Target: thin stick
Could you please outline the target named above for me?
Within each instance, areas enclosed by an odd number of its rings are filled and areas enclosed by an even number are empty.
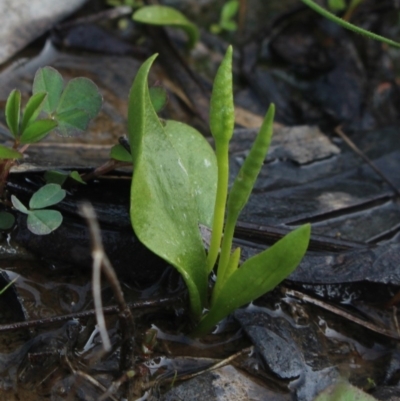
[[[294,297],[320,307],[334,313],[347,319],[352,322],[360,325],[370,330],[380,334],[396,340],[400,340],[400,336],[390,330],[382,328],[372,323],[366,321],[355,316],[350,313],[346,312],[341,309],[319,300],[311,297],[305,294],[298,291],[283,288],[283,291],[286,295]]]
[[[125,301],[122,289],[116,274],[107,256],[104,251],[101,238],[100,229],[93,207],[88,203],[83,203],[80,208],[80,212],[86,219],[88,223],[92,242],[92,254],[94,262],[93,285],[94,296],[98,297],[98,292],[100,284],[100,266],[106,276],[110,284],[119,307],[121,318],[126,319],[131,324],[132,328],[134,324],[133,317],[128,306]],[[100,313],[102,317],[98,322],[99,326],[104,317],[101,305],[101,300],[97,299],[96,317]],[[99,328],[101,330],[100,325]]]
[[[145,384],[141,389],[146,390],[158,385],[172,383],[179,381],[187,380],[205,374],[205,373],[213,371],[229,364],[234,360],[241,356],[254,351],[254,345],[249,347],[241,350],[225,359],[219,361],[208,368],[198,372],[181,376],[179,377],[168,378],[164,380],[156,380]]]
[[[89,318],[95,316],[95,310],[89,310],[71,314],[61,315],[39,319],[0,325],[0,333],[24,329],[63,322],[73,319]],[[181,294],[172,297],[168,297],[152,300],[139,301],[127,304],[131,310],[132,309],[157,308],[172,304],[176,304],[177,300]],[[119,311],[119,306],[113,304],[112,306],[104,307],[102,312],[105,314],[117,314]]]
[[[400,191],[380,169],[366,156],[364,152],[362,152],[352,140],[342,131],[341,126],[335,128],[335,133],[342,138],[349,147],[369,165],[387,184],[393,189],[397,196],[400,196]]]

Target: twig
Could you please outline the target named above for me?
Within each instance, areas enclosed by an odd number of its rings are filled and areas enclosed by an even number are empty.
[[[392,331],[378,326],[372,323],[366,321],[357,317],[350,313],[346,312],[341,309],[307,295],[298,291],[282,288],[284,294],[294,297],[312,304],[318,306],[322,308],[345,318],[352,322],[360,325],[370,330],[380,334],[396,340],[400,340],[400,336]]]
[[[389,186],[393,189],[397,196],[400,196],[400,191],[382,171],[366,156],[364,152],[362,152],[352,140],[342,131],[341,126],[335,127],[335,133],[342,138],[347,145],[359,156],[386,182]]]
[[[30,320],[21,322],[17,322],[9,324],[0,325],[0,333],[30,328],[45,325],[54,324],[75,319],[87,318],[95,316],[95,310],[91,309],[86,311],[75,313],[51,317],[47,317],[42,319]],[[130,309],[139,309],[159,307],[163,307],[177,302],[177,300],[181,294],[170,297],[158,298],[160,299],[139,301],[128,304]],[[117,314],[119,311],[119,306],[113,304],[112,306],[104,307],[102,312],[105,314]]]
[[[248,353],[252,353],[254,350],[254,345],[249,347],[241,350],[225,359],[219,361],[208,368],[198,372],[184,375],[177,377],[168,378],[164,380],[159,379],[148,383],[142,387],[143,391],[159,385],[172,383],[176,381],[181,381],[191,379],[195,377],[199,376],[205,373],[213,371],[227,365],[239,357]]]
[[[121,371],[129,370],[134,362],[134,320],[130,310],[125,301],[122,289],[116,274],[104,250],[102,243],[100,229],[93,207],[88,203],[83,203],[80,207],[80,211],[83,217],[85,217],[88,223],[92,243],[93,269],[93,291],[97,321],[105,350],[110,349],[111,346],[105,326],[104,317],[101,302],[100,279],[100,272],[103,271],[112,289],[119,308],[119,319],[122,336],[120,367]]]

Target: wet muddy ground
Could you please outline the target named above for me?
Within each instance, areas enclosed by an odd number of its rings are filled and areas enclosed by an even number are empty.
[[[77,190],[72,188],[59,207],[65,217],[65,225],[47,237],[30,235],[21,216],[15,229],[1,235],[0,287],[18,276],[16,283],[0,297],[0,400],[67,400],[128,399],[195,400],[310,400],[327,387],[345,379],[382,401],[399,395],[398,313],[399,289],[400,169],[398,51],[346,32],[317,16],[296,1],[247,1],[239,16],[239,31],[215,36],[208,30],[223,2],[164,2],[178,7],[202,26],[200,44],[189,54],[184,46],[185,37],[173,30],[144,30],[130,21],[130,11],[122,10],[117,19],[97,15],[107,9],[101,1],[90,2],[65,22],[52,21],[39,39],[3,63],[0,75],[0,101],[4,103],[11,89],[18,87],[26,98],[30,94],[32,79],[38,66],[53,65],[67,80],[76,76],[88,76],[99,86],[104,99],[103,110],[85,135],[71,138],[50,137],[29,149],[25,162],[15,168],[7,189],[24,200],[41,184],[44,171],[50,168],[76,169],[87,173],[107,161],[110,147],[126,132],[127,99],[130,86],[141,61],[155,52],[161,52],[149,79],[166,87],[170,98],[161,116],[191,123],[208,137],[208,100],[213,76],[228,43],[235,42],[236,129],[231,146],[231,176],[238,172],[269,102],[276,102],[277,114],[273,142],[250,201],[241,216],[236,236],[246,258],[271,244],[287,232],[305,222],[312,222],[311,248],[297,270],[280,287],[224,320],[213,334],[199,340],[187,337],[191,327],[184,285],[175,271],[149,252],[134,238],[129,221],[129,169],[120,169]],[[92,302],[90,240],[86,224],[77,212],[77,201],[90,198],[98,214],[105,248],[119,276],[126,302],[131,305],[135,326],[132,333],[123,325],[109,283],[103,279],[103,298],[112,349],[103,353]],[[364,1],[352,18],[354,23],[396,39],[398,5],[391,1]],[[334,130],[338,125],[379,170],[380,174],[354,152]],[[1,127],[2,142],[8,143]]]

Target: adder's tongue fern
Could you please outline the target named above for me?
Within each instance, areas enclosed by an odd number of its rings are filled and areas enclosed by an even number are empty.
[[[207,274],[212,270],[216,262],[221,243],[223,228],[228,185],[229,171],[229,142],[233,134],[234,122],[234,110],[232,80],[232,48],[230,45],[218,70],[214,83],[210,105],[210,126],[212,134],[215,140],[215,144],[218,168],[218,178],[217,191],[214,212],[211,241],[207,261]]]
[[[271,141],[273,130],[273,123],[275,111],[275,105],[271,104],[265,117],[263,123],[251,149],[240,170],[236,177],[228,197],[227,206],[227,215],[218,268],[217,282],[213,294],[213,300],[217,297],[220,289],[231,274],[237,269],[239,260],[235,264],[230,255],[235,227],[240,213],[248,201],[258,175],[261,169]]]

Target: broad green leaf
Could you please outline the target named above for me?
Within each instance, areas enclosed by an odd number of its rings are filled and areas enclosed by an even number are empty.
[[[66,190],[61,189],[60,185],[56,184],[46,184],[33,194],[30,200],[29,205],[30,209],[41,209],[58,203],[63,200],[66,195]]]
[[[116,144],[111,148],[110,153],[110,158],[120,161],[125,162],[132,162],[132,155],[120,144]]]
[[[37,120],[33,122],[26,128],[21,136],[20,140],[22,144],[34,143],[39,141],[42,139],[58,126],[57,121],[50,119],[43,119],[41,120]]]
[[[6,230],[10,229],[13,225],[15,221],[15,219],[14,215],[8,212],[2,211],[0,213],[0,230]]]
[[[83,110],[78,109],[74,109],[55,115],[58,125],[56,132],[62,136],[71,136],[82,132],[86,130],[88,126],[91,119],[87,112]]]
[[[210,311],[199,324],[195,331],[195,335],[203,334],[209,331],[222,319],[238,308],[258,298],[264,294],[270,291],[293,272],[300,262],[304,255],[308,246],[310,234],[310,225],[307,224],[300,227],[288,234],[268,249],[244,262],[242,266],[229,276],[220,291],[211,307]]]
[[[45,67],[40,69],[36,72],[34,80],[32,92],[35,94],[39,92],[46,92],[48,95],[43,104],[43,111],[49,114],[53,113],[56,109],[59,103],[64,84],[63,79],[60,73],[55,69],[51,67]]]
[[[162,87],[156,86],[149,88],[149,93],[151,101],[152,104],[155,111],[157,112],[161,111],[164,107],[167,101],[167,94],[166,90]]]
[[[132,152],[134,168],[131,190],[131,205],[130,212],[132,225],[136,234],[142,243],[156,254],[169,262],[179,271],[188,287],[192,311],[195,316],[200,316],[202,308],[206,301],[207,289],[207,276],[204,268],[206,259],[204,249],[198,227],[197,207],[192,195],[188,174],[177,152],[168,137],[155,112],[150,100],[147,79],[150,67],[156,56],[153,56],[142,65],[137,74],[130,92],[128,119],[129,140]]]
[[[88,115],[90,119],[94,118],[99,112],[102,104],[102,97],[96,85],[91,80],[81,77],[79,78],[75,78],[69,81],[64,90],[61,96],[60,101],[57,107],[56,112],[57,115],[75,110],[82,110]]]
[[[330,386],[320,393],[313,401],[376,401],[376,398],[375,398],[356,387],[347,382],[342,381],[336,384]]]
[[[14,207],[19,211],[25,214],[28,214],[29,212],[27,208],[23,205],[21,201],[13,195],[11,195],[11,201]]]
[[[182,13],[175,9],[167,6],[155,5],[151,5],[149,6],[145,6],[136,11],[133,15],[133,20],[137,22],[153,25],[166,26],[171,26],[179,28],[185,31],[189,38],[188,48],[193,48],[199,38],[199,32],[196,26],[185,17]]]
[[[50,170],[49,170],[45,172],[44,177],[46,184],[57,184],[61,186],[62,186],[68,177],[68,173],[60,171]]]
[[[59,211],[51,210],[35,210],[29,212],[27,220],[27,225],[29,230],[33,233],[37,235],[46,235],[57,229],[61,225],[63,218]]]
[[[28,101],[23,114],[21,128],[21,133],[23,134],[28,125],[34,121],[38,116],[42,109],[44,101],[48,93],[45,92],[37,92],[36,94],[32,95]]]
[[[232,46],[229,46],[225,56],[218,70],[214,81],[210,105],[210,126],[211,132],[215,140],[224,143],[228,142],[232,136],[234,125],[234,107],[233,96],[232,73]]]
[[[167,121],[164,130],[178,153],[184,167],[188,174],[192,193],[197,204],[199,223],[211,228],[213,217],[213,210],[215,202],[217,183],[217,164],[215,154],[212,148],[202,135],[195,129],[183,123],[172,121]]]
[[[6,121],[9,128],[14,137],[17,138],[19,134],[20,109],[21,103],[21,91],[14,89],[9,95],[7,100],[5,109]]]
[[[226,2],[222,8],[221,15],[221,22],[226,22],[230,20],[237,14],[239,7],[239,1],[237,0],[231,0],[227,2]]]
[[[23,155],[19,152],[13,149],[7,147],[3,145],[0,145],[0,159],[19,159],[23,157]]]

